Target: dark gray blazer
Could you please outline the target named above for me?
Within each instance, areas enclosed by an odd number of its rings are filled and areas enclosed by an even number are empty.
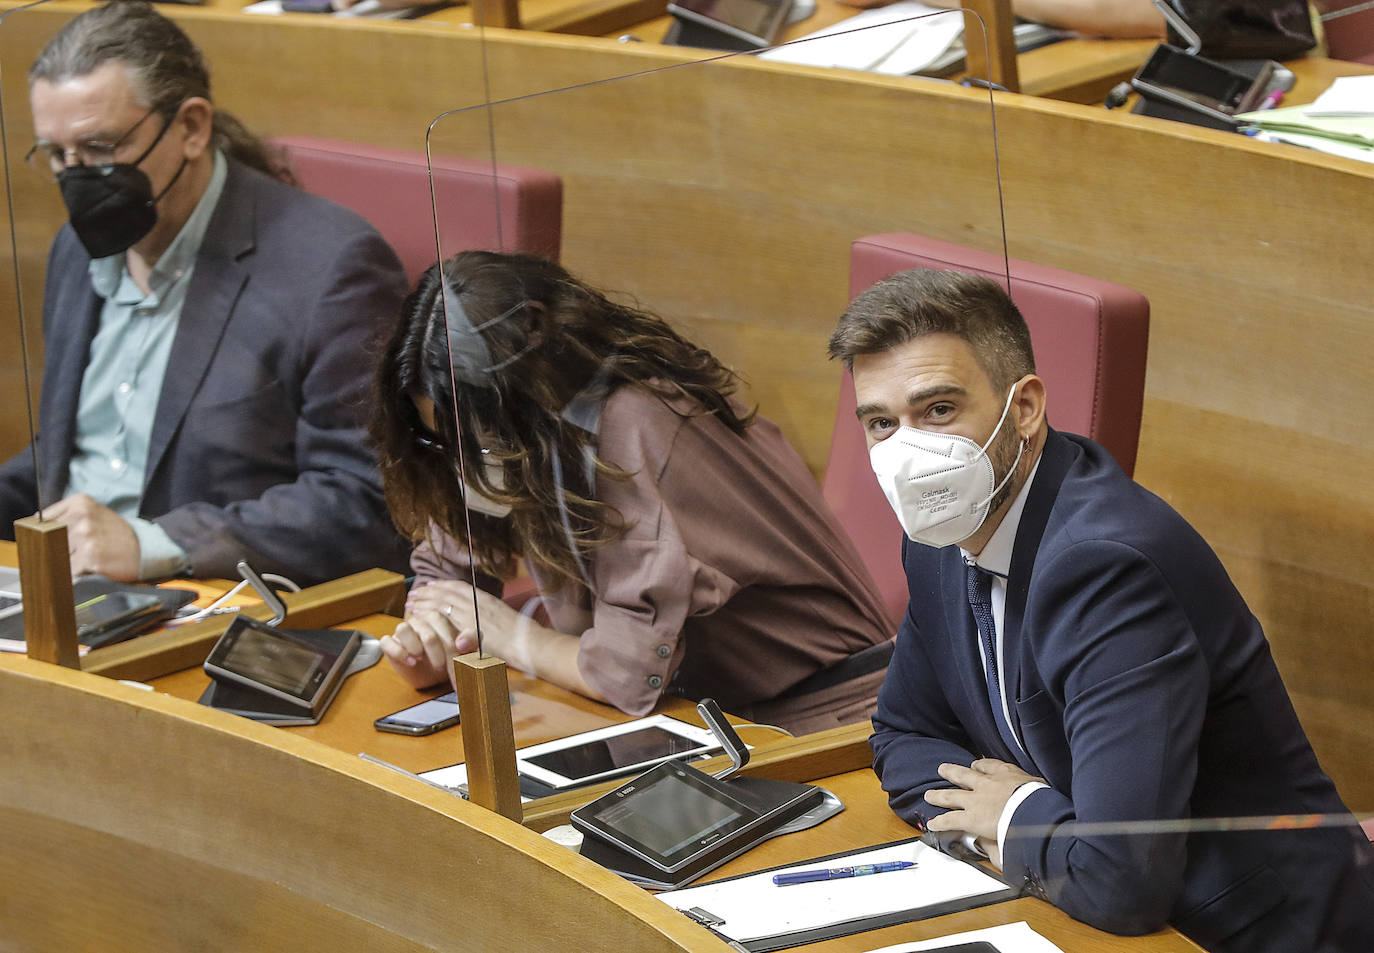
[[[935,773],[941,761],[966,764],[981,755],[1016,763],[1051,786],[1030,795],[1017,810],[1002,854],[1006,877],[1083,921],[1117,933],[1143,933],[1170,923],[1214,953],[1349,953],[1374,949],[1374,853],[1318,763],[1286,694],[1262,631],[1209,546],[1168,505],[1127,478],[1105,450],[1088,439],[1051,432],[1018,527],[1010,567],[1003,633],[1003,655],[1011,717],[1029,755],[1020,759],[1002,742],[993,720],[959,550],[906,543],[903,549],[911,599],[874,718],[875,765],[895,812],[915,824],[941,811],[921,800],[926,789],[950,786]],[[1181,831],[1139,822],[1320,813],[1339,826],[1292,830]],[[1075,831],[1072,821],[1105,826]]]
[[[245,557],[260,571],[281,572],[306,585],[375,566],[405,571],[408,551],[387,516],[374,459],[365,442],[365,423],[376,336],[395,319],[407,287],[395,253],[361,217],[336,205],[288,186],[230,160],[228,177],[199,253],[170,356],[151,436],[140,516],[152,519],[188,552],[194,575],[235,577],[235,561]],[[50,249],[44,304],[45,358],[38,445],[45,504],[53,502],[66,484],[83,373],[102,307],[88,276],[89,257],[68,225],[62,228]],[[0,517],[7,535],[13,520],[35,512],[37,493],[31,450],[27,449],[0,467]]]

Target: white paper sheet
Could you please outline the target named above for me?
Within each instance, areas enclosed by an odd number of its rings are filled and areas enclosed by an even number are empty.
[[[915,840],[900,844],[786,868],[798,871],[902,860],[917,862],[914,868],[849,878],[780,886],[771,881],[775,871],[658,894],[659,899],[680,910],[696,906],[725,921],[716,930],[739,942],[794,933],[941,903],[979,897],[1007,889],[1005,885],[980,870],[945,855]]]
[[[1307,117],[1365,117],[1374,116],[1374,75],[1339,77],[1315,101],[1303,110]]]
[[[902,0],[889,6],[860,13],[790,44],[760,53],[758,58],[804,65],[848,68],[897,75],[910,74],[935,62],[964,31],[963,16],[957,12],[914,20],[910,18],[940,12],[916,0]]]
[[[1023,920],[1016,923],[949,935],[931,940],[898,944],[875,950],[869,953],[915,953],[969,942],[982,941],[990,943],[1001,953],[1064,953],[1060,948],[1032,930]]]

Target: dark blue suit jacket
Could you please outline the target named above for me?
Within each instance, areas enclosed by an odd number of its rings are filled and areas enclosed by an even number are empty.
[[[309,584],[378,565],[405,572],[408,549],[391,526],[364,428],[375,338],[398,314],[407,287],[395,253],[365,221],[350,211],[266,177],[230,159],[228,176],[197,259],[172,348],[152,431],[140,515],[155,520],[189,555],[194,575],[236,577],[236,560],[246,557],[259,571],[276,571]],[[47,505],[66,485],[82,378],[102,307],[88,276],[89,257],[68,225],[62,227],[50,252],[44,302],[45,363],[39,429],[39,470]],[[37,492],[31,450],[27,449],[0,468],[0,515],[6,535],[13,520],[36,512]]]
[[[1320,767],[1299,724],[1259,626],[1208,545],[1168,505],[1128,479],[1104,449],[1090,440],[1051,431],[1015,537],[1002,638],[1012,721],[1028,752],[1021,765],[1049,783],[1018,808],[1002,854],[1005,876],[1085,922],[1118,933],[1142,933],[1169,922],[1211,950],[1241,953],[1374,950],[1374,854]],[[911,599],[875,716],[875,767],[897,813],[914,824],[940,811],[921,800],[925,790],[950,786],[935,773],[940,762],[965,763],[983,755],[1017,763],[993,724],[958,547],[938,549],[908,542],[903,549]],[[1076,832],[1060,825],[1288,814],[1333,813],[1350,824],[1306,830],[1186,833],[1161,827]]]

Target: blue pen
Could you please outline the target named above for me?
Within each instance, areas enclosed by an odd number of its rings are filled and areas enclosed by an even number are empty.
[[[873,864],[866,864],[848,867],[780,873],[773,876],[774,885],[788,885],[847,878],[907,869],[916,866],[916,862],[906,861],[890,861]]]

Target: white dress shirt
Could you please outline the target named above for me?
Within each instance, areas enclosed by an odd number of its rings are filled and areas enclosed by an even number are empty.
[[[1004,718],[1016,744],[1024,755],[1025,749],[1010,716],[1005,674],[1006,659],[1003,650],[1003,637],[1007,584],[1016,536],[1029,492],[1041,462],[1037,460],[1027,480],[1018,493],[1002,521],[977,557],[960,547],[960,551],[965,563],[977,566],[992,575],[991,590],[991,607],[995,631],[995,646],[999,694]],[[999,855],[1015,811],[1025,799],[1036,791],[1049,786],[1033,780],[1018,787],[1005,805],[998,822],[997,839]],[[965,835],[965,845],[981,853],[972,835]],[[986,670],[986,656],[981,638],[977,644],[980,658]]]

